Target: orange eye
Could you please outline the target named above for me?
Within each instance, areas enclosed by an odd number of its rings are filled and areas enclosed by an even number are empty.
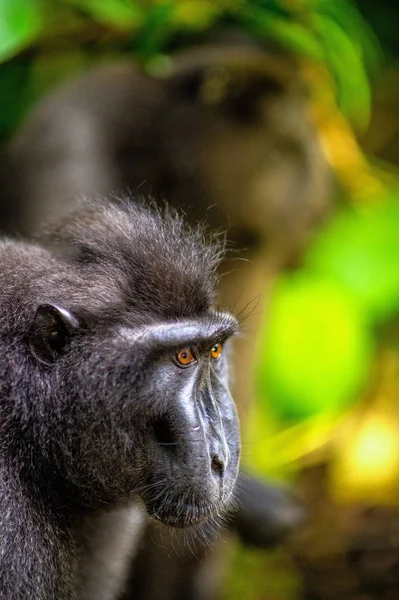
[[[216,359],[221,355],[222,351],[222,345],[219,343],[212,348],[210,354],[212,359]]]
[[[188,347],[181,349],[175,356],[176,361],[179,365],[186,366],[187,366],[195,362],[196,362],[196,360],[192,352],[192,350]]]

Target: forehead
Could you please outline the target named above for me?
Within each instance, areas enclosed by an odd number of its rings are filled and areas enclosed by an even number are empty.
[[[199,228],[191,229],[174,213],[167,210],[162,212],[132,203],[122,208],[108,205],[99,210],[91,210],[63,225],[56,237],[57,242],[68,255],[78,274],[87,282],[101,281],[105,286],[118,289],[127,308],[139,314],[146,313],[162,319],[194,318],[209,311],[215,301],[216,271],[222,256],[222,243],[215,237],[209,237]],[[71,256],[67,253],[71,247],[73,251]]]

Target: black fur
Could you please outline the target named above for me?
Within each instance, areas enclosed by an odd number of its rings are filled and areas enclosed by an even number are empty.
[[[112,588],[99,585],[90,562],[101,564],[97,534],[106,520],[111,532],[104,543],[105,549],[122,517],[129,521],[130,508],[140,498],[152,516],[167,525],[184,527],[198,524],[224,512],[229,505],[238,467],[239,444],[236,412],[227,388],[227,368],[225,352],[217,361],[210,358],[210,348],[233,334],[238,324],[232,316],[215,310],[215,271],[221,255],[221,244],[206,242],[201,230],[189,230],[173,212],[150,209],[133,203],[118,205],[97,203],[73,215],[47,236],[44,246],[4,240],[0,246],[0,440],[0,598],[4,600],[107,600],[113,598],[123,582],[99,568],[97,578],[116,582]],[[173,359],[178,349],[191,346],[197,362],[182,369]],[[112,559],[103,563],[112,570]]]

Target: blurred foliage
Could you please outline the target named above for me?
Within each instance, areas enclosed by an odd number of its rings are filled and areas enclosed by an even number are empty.
[[[377,3],[376,0],[359,0],[358,5],[359,9],[366,20],[372,24],[375,33],[380,41],[381,45],[388,60],[395,60],[399,53],[398,20],[398,5],[397,0],[379,0]]]
[[[307,255],[301,270],[293,275],[283,276],[277,284],[269,314],[268,343],[267,350],[260,365],[258,378],[261,397],[271,402],[278,415],[286,419],[304,418],[321,412],[339,414],[357,395],[367,380],[370,368],[374,338],[379,326],[395,316],[399,308],[399,191],[394,187],[371,202],[369,200],[341,209],[318,236]]]
[[[288,555],[281,549],[266,553],[262,551],[237,548],[234,553],[230,575],[227,587],[227,593],[222,597],[226,600],[293,600],[297,598],[300,585],[297,573],[292,568],[291,561]],[[265,577],[265,573],[270,573],[274,576]]]
[[[0,73],[0,111],[3,115],[0,136],[9,134],[31,102],[48,88],[40,75],[41,67],[46,71],[50,57],[60,67],[51,84],[91,61],[128,53],[148,66],[165,64],[164,58],[173,50],[184,45],[210,38],[227,29],[239,29],[267,44],[275,44],[306,59],[311,59],[323,65],[332,76],[332,82],[340,108],[356,127],[366,126],[370,110],[370,91],[367,74],[376,70],[380,57],[378,45],[370,29],[350,0],[84,0],[0,0],[0,64],[9,60],[20,76]],[[70,61],[66,69],[63,55],[72,53],[76,60],[75,66]],[[9,98],[22,98],[15,107],[9,107]],[[37,86],[38,73],[43,86]],[[35,87],[34,92],[27,89],[31,85]]]
[[[42,31],[43,21],[42,7],[37,3],[32,2],[29,0],[13,0],[13,3],[6,0],[0,0],[0,55],[2,60],[7,59],[15,53],[21,50],[32,42],[35,41]]]

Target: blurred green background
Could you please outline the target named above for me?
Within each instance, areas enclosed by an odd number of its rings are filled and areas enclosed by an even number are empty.
[[[257,349],[256,383],[257,397],[245,426],[243,459],[259,472],[294,484],[310,510],[309,526],[275,553],[236,550],[225,593],[226,600],[273,600],[347,598],[366,600],[373,598],[397,599],[399,592],[385,584],[393,570],[399,583],[399,536],[387,534],[397,529],[399,498],[399,116],[399,7],[394,0],[224,0],[0,0],[0,144],[6,144],[31,107],[60,81],[99,62],[126,55],[135,57],[152,74],[165,67],[172,51],[195,44],[210,33],[232,26],[297,56],[311,88],[310,106],[324,147],[337,181],[333,214],[321,228],[298,267],[278,277],[260,345]],[[382,581],[377,585],[369,572],[376,559],[364,560],[373,542],[380,550]],[[328,563],[333,564],[335,576],[329,572]]]

